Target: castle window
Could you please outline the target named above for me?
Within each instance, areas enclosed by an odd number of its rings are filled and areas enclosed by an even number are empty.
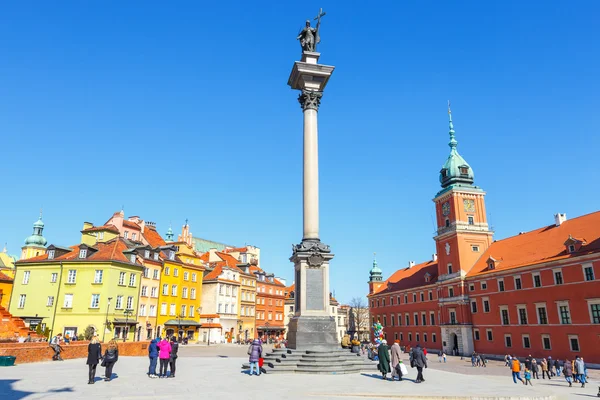
[[[468,224],[470,225],[474,225],[474,217],[472,216],[468,216]]]
[[[445,227],[449,227],[450,225],[450,221],[447,217],[445,221]]]
[[[479,252],[479,246],[477,246],[473,245],[472,247],[472,251],[475,252]]]
[[[447,268],[448,270],[448,274],[452,274],[453,273],[452,264],[448,264]]]
[[[576,251],[575,248],[575,246],[573,245],[569,245],[569,252],[572,253]]]

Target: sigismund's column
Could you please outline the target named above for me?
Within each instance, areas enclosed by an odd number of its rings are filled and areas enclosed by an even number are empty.
[[[339,347],[339,341],[337,337],[335,321],[331,314],[331,308],[329,302],[329,261],[334,257],[329,247],[321,242],[319,236],[319,190],[318,167],[318,113],[323,91],[335,67],[318,64],[320,53],[316,52],[316,45],[319,41],[319,34],[320,17],[325,14],[321,11],[316,19],[319,19],[316,29],[311,27],[308,20],[305,28],[299,36],[303,50],[301,60],[295,62],[287,84],[293,89],[301,91],[298,99],[302,108],[304,120],[303,141],[303,235],[301,243],[293,246],[293,254],[290,260],[294,263],[295,273],[295,314],[288,326],[288,348],[300,350],[329,350]]]

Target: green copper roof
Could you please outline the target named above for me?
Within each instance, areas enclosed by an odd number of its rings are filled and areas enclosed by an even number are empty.
[[[33,234],[25,239],[25,246],[44,246],[47,244],[47,240],[42,236],[42,233],[44,228],[44,224],[42,220],[41,212],[39,218],[33,225]]]
[[[373,265],[370,271],[370,280],[373,281],[381,281],[382,279],[382,270],[379,268],[375,257],[374,256]]]
[[[166,241],[171,242],[173,241],[174,235],[171,226],[170,226],[165,236],[166,240]]]
[[[443,188],[446,188],[457,184],[461,186],[472,186],[474,179],[474,174],[472,169],[462,156],[458,153],[457,148],[458,143],[455,137],[455,133],[449,104],[448,108],[449,120],[449,133],[450,137],[449,146],[451,150],[449,155],[440,172],[440,182]]]

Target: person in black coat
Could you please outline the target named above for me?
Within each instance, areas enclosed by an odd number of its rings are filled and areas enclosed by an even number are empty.
[[[171,378],[175,378],[176,366],[176,362],[178,355],[177,356],[178,350],[178,344],[176,339],[174,335],[171,338],[171,351],[169,361],[170,374],[169,377]]]
[[[89,368],[89,375],[88,384],[94,384],[96,371],[96,368],[99,362],[102,357],[101,346],[97,336],[94,336],[90,342],[88,346],[88,354],[86,363]]]
[[[416,378],[415,383],[420,383],[425,381],[422,372],[423,372],[423,368],[427,368],[427,361],[426,357],[419,344],[414,348],[413,348],[410,355],[410,359],[411,367],[416,367],[418,372]]]
[[[112,376],[112,372],[114,365],[118,360],[118,346],[115,340],[113,339],[109,341],[109,342],[103,358],[102,366],[106,367],[105,368],[105,376],[104,381],[110,381]]]

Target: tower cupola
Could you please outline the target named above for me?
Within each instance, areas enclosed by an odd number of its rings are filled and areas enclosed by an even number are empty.
[[[47,240],[42,235],[44,227],[44,224],[42,220],[42,216],[41,212],[39,218],[33,225],[33,234],[25,239],[25,246],[44,246],[47,244]]]
[[[370,271],[370,282],[381,282],[382,280],[382,271],[378,266],[375,256],[374,255],[373,265]]]
[[[474,182],[474,174],[472,169],[462,156],[458,153],[457,148],[458,143],[455,136],[455,131],[453,125],[452,116],[450,106],[450,102],[448,102],[449,126],[449,133],[450,137],[449,146],[451,150],[449,155],[440,172],[440,182],[442,187],[445,188],[452,186],[472,186]]]
[[[174,238],[174,234],[173,233],[172,228],[170,225],[169,228],[165,236],[167,242],[172,242]]]

